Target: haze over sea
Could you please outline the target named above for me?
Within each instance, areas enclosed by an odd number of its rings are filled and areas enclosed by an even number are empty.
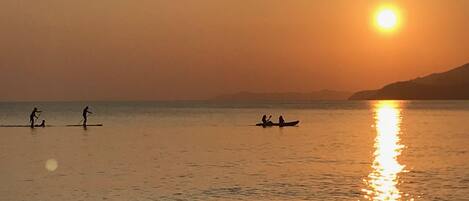
[[[0,102],[0,125],[27,124],[29,114],[35,105],[43,112],[39,118],[56,127],[38,128],[0,128],[1,137],[0,146],[0,200],[45,200],[52,201],[107,200],[137,201],[156,200],[407,200],[468,200],[469,188],[469,101],[325,101],[278,103],[245,102],[241,103],[219,102],[179,102]],[[300,120],[299,127],[267,128],[252,126],[259,121],[263,114],[272,114],[276,122],[278,115],[283,115],[287,121]],[[89,104],[94,114],[89,117],[89,123],[103,123],[104,127],[61,127],[67,124],[79,124],[81,119],[81,109]]]

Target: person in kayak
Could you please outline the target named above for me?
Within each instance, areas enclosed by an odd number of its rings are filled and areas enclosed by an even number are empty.
[[[30,115],[30,127],[33,128],[34,128],[35,119],[37,119],[40,117],[35,115],[38,113],[40,113],[43,111],[39,111],[35,106],[34,108]]]
[[[279,126],[282,127],[284,126],[285,121],[282,115],[281,117],[280,115],[279,120]]]
[[[83,118],[83,125],[85,128],[87,124],[87,120],[88,114],[93,114],[93,113],[89,111],[89,106],[86,106],[83,110],[83,114],[82,112]]]
[[[267,116],[265,115],[263,115],[262,119],[262,123],[265,125],[273,123],[270,121],[270,120],[272,116],[270,115],[268,119],[267,120]]]

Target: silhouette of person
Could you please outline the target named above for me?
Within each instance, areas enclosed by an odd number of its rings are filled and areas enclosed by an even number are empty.
[[[35,106],[34,108],[30,115],[30,127],[33,128],[34,128],[35,119],[39,118],[40,117],[36,116],[36,113],[40,113],[43,111],[39,111]]]
[[[262,120],[263,125],[265,126],[272,123],[270,120],[272,116],[270,115],[268,119],[267,120],[267,116],[265,115],[263,115]]]
[[[264,115],[262,117],[262,123],[265,124],[267,123],[267,117],[268,116]]]
[[[41,124],[37,126],[40,127],[45,127],[45,120],[42,120]]]
[[[82,112],[83,118],[83,125],[85,128],[87,124],[87,120],[88,114],[93,114],[93,113],[89,111],[89,106],[86,106],[83,110],[83,114]]]
[[[283,126],[285,122],[284,118],[282,117],[284,116],[280,116],[279,119],[279,126],[282,127],[283,127]]]

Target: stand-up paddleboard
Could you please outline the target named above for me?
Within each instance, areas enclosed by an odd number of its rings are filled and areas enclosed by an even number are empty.
[[[281,125],[278,123],[269,123],[265,124],[261,123],[256,124],[256,126],[270,127],[274,126],[285,127],[297,126],[298,125],[300,121],[293,121],[291,122],[286,122]]]
[[[103,124],[87,124],[86,127],[98,127],[103,126]],[[81,124],[77,124],[73,125],[66,125],[66,127],[82,127],[85,125]]]
[[[29,125],[0,125],[0,127],[32,127]],[[35,125],[34,128],[50,127],[55,127],[57,126],[49,125],[42,126],[38,125]]]

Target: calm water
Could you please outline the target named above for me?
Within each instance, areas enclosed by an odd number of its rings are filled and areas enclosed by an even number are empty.
[[[89,123],[104,123],[104,127],[75,128],[65,127],[35,128],[0,128],[0,200],[41,200],[56,201],[101,200],[143,201],[150,200],[469,200],[469,101],[412,101],[350,102],[337,102],[283,103],[284,104],[177,102],[102,102],[88,103],[95,114],[90,117]],[[39,119],[45,118],[50,125],[79,124],[83,103],[35,103],[43,112]],[[0,124],[26,124],[33,103],[0,103]],[[299,127],[277,128],[262,128],[253,126],[264,112],[276,116],[282,114],[288,120],[301,120]]]

